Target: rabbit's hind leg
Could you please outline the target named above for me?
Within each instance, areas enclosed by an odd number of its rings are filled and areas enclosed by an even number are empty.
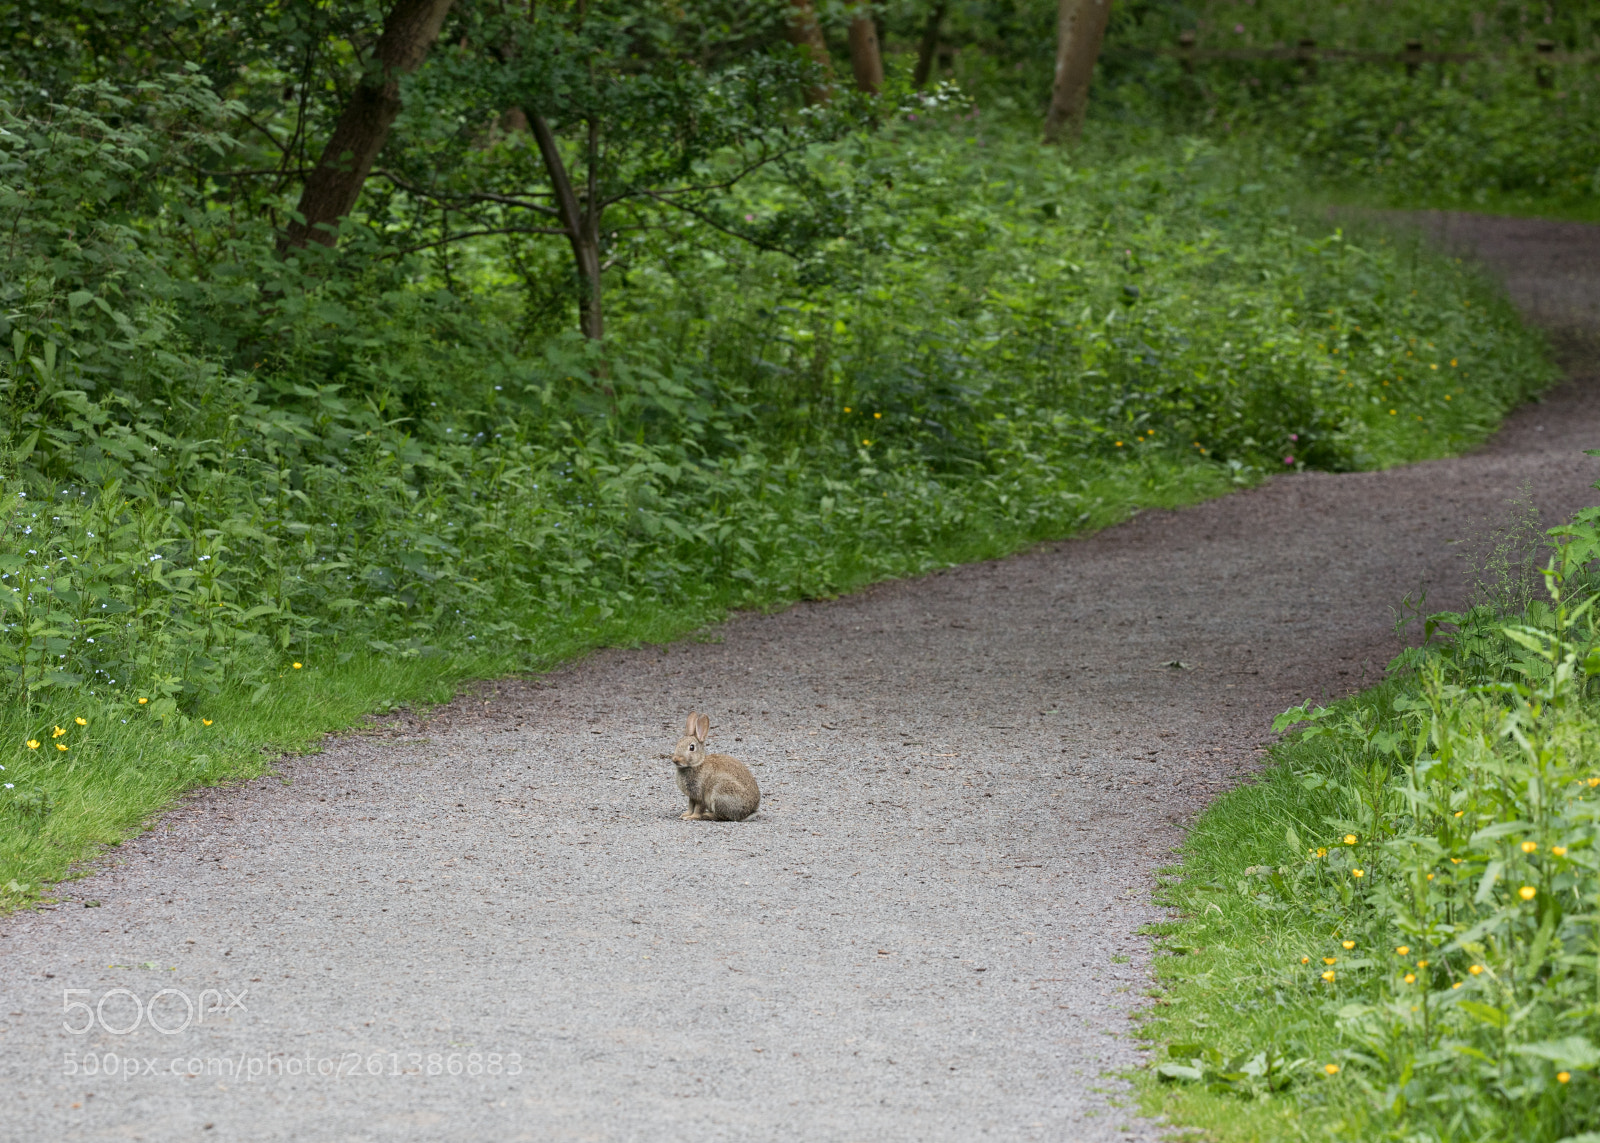
[[[737,790],[726,790],[708,800],[708,817],[714,820],[734,822],[743,820],[748,814],[744,800]]]

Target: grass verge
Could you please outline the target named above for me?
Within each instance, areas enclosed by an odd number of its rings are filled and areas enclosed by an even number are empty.
[[[1514,1139],[1540,1143],[1589,1143],[1600,1117],[1600,965],[1595,906],[1600,896],[1600,780],[1593,745],[1600,737],[1600,627],[1592,568],[1600,549],[1600,510],[1590,509],[1554,532],[1546,602],[1521,589],[1467,611],[1429,617],[1435,639],[1402,655],[1386,683],[1329,708],[1296,708],[1274,724],[1304,728],[1276,746],[1260,779],[1219,799],[1198,821],[1158,898],[1183,918],[1158,928],[1157,989],[1141,1027],[1158,1052],[1151,1068],[1134,1076],[1143,1110],[1222,1140],[1390,1140],[1420,1143]]]

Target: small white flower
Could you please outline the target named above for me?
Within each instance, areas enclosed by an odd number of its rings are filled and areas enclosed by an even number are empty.
[[[5,789],[13,789],[15,784],[10,783],[5,783]]]

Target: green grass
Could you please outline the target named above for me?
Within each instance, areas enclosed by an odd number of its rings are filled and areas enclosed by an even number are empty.
[[[1297,825],[1308,837],[1324,840],[1331,828],[1321,823],[1326,800],[1303,786],[1300,773],[1326,762],[1326,744],[1291,738],[1273,745],[1265,768],[1254,780],[1221,796],[1197,819],[1181,849],[1181,864],[1165,871],[1156,901],[1183,914],[1180,920],[1152,928],[1158,947],[1152,1005],[1144,1011],[1139,1033],[1155,1050],[1158,1063],[1167,1057],[1168,1045],[1204,1041],[1231,1055],[1252,1054],[1258,1046],[1312,1060],[1315,1068],[1331,1060],[1339,1042],[1330,1014],[1313,999],[1284,995],[1277,983],[1310,951],[1328,943],[1327,922],[1311,911],[1263,910],[1242,870],[1284,860],[1285,828]],[[1327,1107],[1315,1075],[1289,1096],[1250,1098],[1232,1090],[1216,1092],[1199,1083],[1174,1083],[1145,1068],[1131,1074],[1143,1113],[1164,1116],[1169,1123],[1201,1129],[1223,1143],[1337,1138],[1338,1124],[1319,1122]],[[1375,711],[1385,708],[1398,686],[1390,681],[1347,701],[1347,707]]]
[[[1132,1075],[1144,1110],[1224,1141],[1364,1139],[1448,1143],[1516,1138],[1545,1143],[1571,1138],[1600,1124],[1600,1025],[1594,904],[1600,891],[1594,742],[1600,731],[1600,636],[1590,565],[1600,553],[1599,513],[1588,509],[1566,528],[1552,564],[1552,603],[1531,600],[1507,542],[1487,564],[1487,581],[1502,600],[1429,620],[1448,637],[1402,655],[1389,681],[1327,709],[1298,708],[1275,723],[1306,728],[1274,746],[1258,780],[1220,797],[1197,821],[1157,896],[1182,918],[1157,927],[1156,987],[1140,1028],[1157,1053],[1152,1068]]]

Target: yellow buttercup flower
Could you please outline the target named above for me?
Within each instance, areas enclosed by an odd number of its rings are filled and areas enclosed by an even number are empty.
[[[1357,837],[1353,834],[1347,834],[1344,838],[1344,844],[1351,847],[1357,843]]]
[[[148,697],[141,697],[137,700],[140,705],[148,704]]]
[[[1518,893],[1522,900],[1526,901],[1530,901],[1535,898],[1537,891],[1534,886],[1524,886],[1519,889]]]
[[[1565,1071],[1557,1072],[1557,1081],[1562,1084],[1566,1084],[1570,1082],[1571,1077],[1569,1072]]]
[[[1530,854],[1536,851],[1538,847],[1536,843],[1531,841],[1524,841],[1521,845],[1521,850],[1526,854]]]
[[[1342,946],[1346,951],[1354,949],[1355,945],[1355,941],[1351,940],[1346,940],[1342,942]]]
[[[1364,870],[1358,868],[1351,871],[1353,877],[1360,879],[1364,876]]]
[[[1328,850],[1324,847],[1320,847],[1316,850],[1316,854],[1319,858],[1327,856]]]
[[[1325,1073],[1329,1075],[1336,1075],[1340,1070],[1340,1066],[1334,1063],[1329,1063],[1324,1066]]]
[[[1323,957],[1323,962],[1328,965],[1332,965],[1337,963],[1337,958],[1333,957]]]
[[[1403,945],[1396,947],[1395,951],[1398,955],[1405,956],[1409,955],[1410,950],[1409,946]]]
[[[1307,956],[1303,956],[1300,961],[1301,965],[1309,964],[1311,959]]]
[[[1406,984],[1411,984],[1415,983],[1415,975],[1411,973],[1407,973],[1403,979]]]
[[[202,721],[203,725],[208,727],[213,724],[213,720],[203,718]]]
[[[303,664],[299,662],[292,663],[292,668],[297,670],[302,669]]]
[[[881,412],[876,412],[872,415],[874,415],[874,419],[881,419],[882,415]]]
[[[1457,981],[1452,984],[1452,989],[1458,989],[1463,986],[1463,982]]]
[[[69,749],[67,745],[59,743],[55,744],[57,749],[64,752]]]
[[[1419,960],[1416,964],[1417,969],[1422,969],[1427,968],[1430,962],[1427,960]]]
[[[1566,846],[1551,846],[1551,853],[1558,857],[1564,857],[1568,851]]]
[[[82,726],[87,726],[87,720],[81,717],[78,717],[74,720],[77,725]]]
[[[1470,966],[1468,970],[1471,975],[1480,975],[1484,970],[1482,965],[1475,964]]]
[[[1331,983],[1335,981],[1336,977],[1336,973],[1331,969],[1321,973],[1321,978],[1325,981]]]
[[[65,729],[59,726],[54,726],[52,733],[52,738],[58,738],[67,733]]]
[[[31,750],[39,748],[40,742],[35,739],[31,739],[26,742],[27,747]]]

